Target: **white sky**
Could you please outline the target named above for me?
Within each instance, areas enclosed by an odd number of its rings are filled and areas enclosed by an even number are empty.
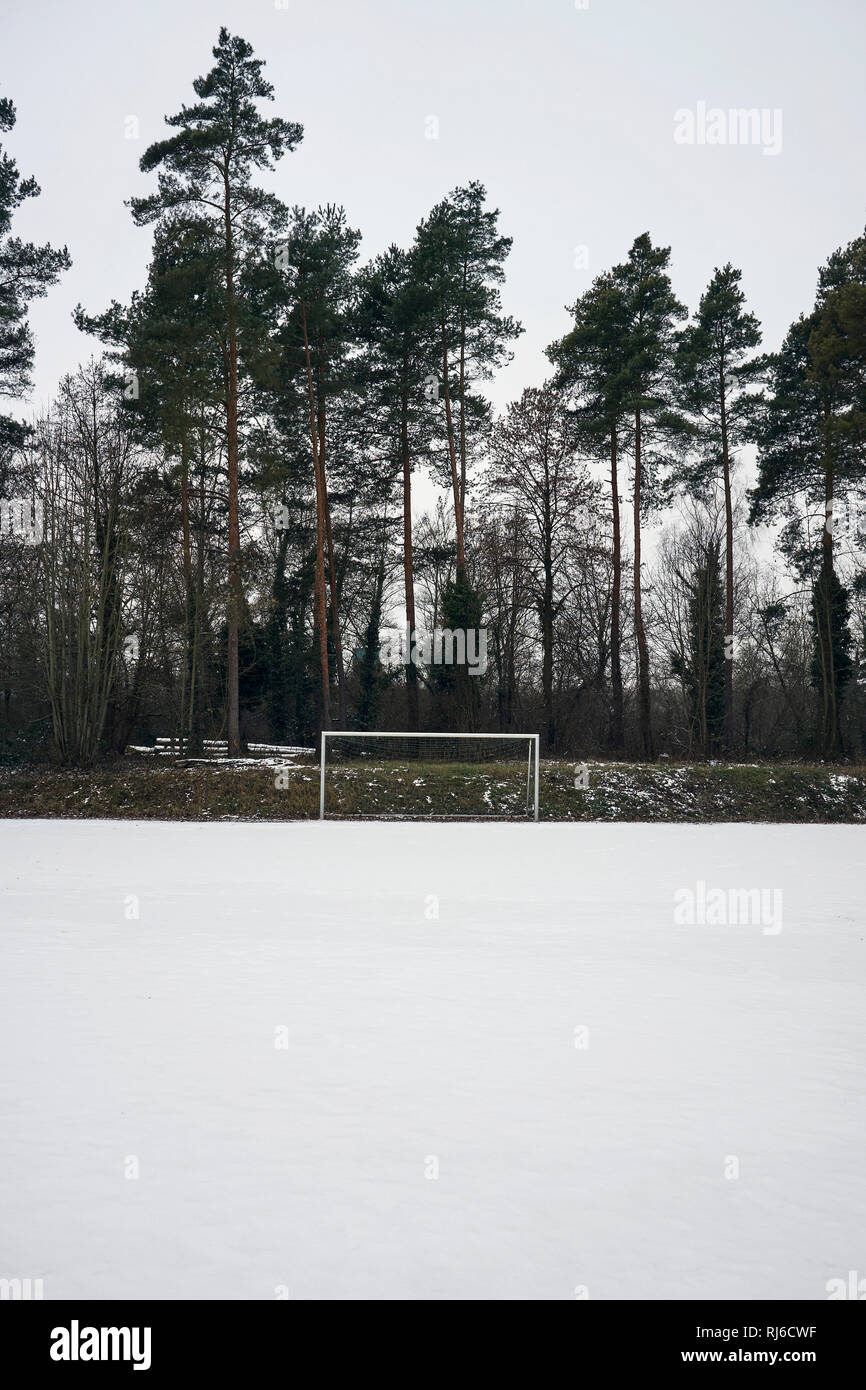
[[[76,332],[69,315],[77,301],[93,312],[143,284],[152,232],[135,228],[122,200],[155,186],[136,166],[146,145],[167,133],[161,119],[192,99],[191,80],[211,67],[211,50],[222,22],[251,41],[277,91],[272,111],[305,124],[303,145],[281,163],[274,185],[287,204],[339,201],[364,234],[364,260],[394,241],[407,245],[418,220],[454,185],[478,177],[502,212],[501,228],[514,238],[503,302],[527,330],[492,392],[499,405],[543,378],[549,368],[542,349],[569,326],[564,308],[644,230],[671,248],[674,289],[692,309],[716,265],[733,260],[771,348],[813,296],[817,267],[834,248],[864,231],[864,181],[866,9],[861,0],[732,0],[722,7],[689,0],[589,0],[585,10],[569,0],[299,0],[221,0],[148,0],[146,6],[105,0],[38,0],[25,6],[3,0],[3,92],[17,103],[18,123],[6,142],[24,174],[36,174],[44,192],[15,218],[16,235],[68,245],[74,267],[31,313],[37,339],[35,406],[46,403],[58,379],[96,346]],[[674,112],[703,102],[710,106],[782,109],[784,146],[776,158],[753,146],[684,146],[673,142]],[[140,139],[124,138],[129,115],[140,120]],[[439,139],[424,138],[430,115],[439,121]],[[588,268],[574,265],[577,246],[588,248]]]

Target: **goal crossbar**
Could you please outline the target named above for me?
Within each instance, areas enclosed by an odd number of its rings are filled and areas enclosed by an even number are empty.
[[[401,740],[408,743],[439,739],[455,740],[467,740],[479,742],[501,741],[515,743],[525,742],[528,746],[527,765],[527,812],[531,806],[534,821],[539,820],[539,735],[530,733],[446,733],[442,732],[416,733],[401,731],[365,731],[323,730],[321,734],[320,755],[320,795],[319,820],[325,820],[325,801],[328,739],[350,739],[354,741],[379,740]]]

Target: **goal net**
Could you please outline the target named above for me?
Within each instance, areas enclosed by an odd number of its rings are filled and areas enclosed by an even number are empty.
[[[321,735],[320,818],[429,819],[538,818],[538,734],[508,734],[352,733],[325,730]]]

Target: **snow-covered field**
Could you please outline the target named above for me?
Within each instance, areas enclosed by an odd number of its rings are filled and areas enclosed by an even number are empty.
[[[5,821],[0,838],[0,1278],[44,1278],[45,1297],[406,1298],[826,1298],[826,1281],[866,1269],[866,926],[863,829],[847,826],[472,824],[191,824]],[[763,916],[742,924],[715,889],[765,889]],[[698,917],[728,916],[727,924],[688,924],[690,895]]]

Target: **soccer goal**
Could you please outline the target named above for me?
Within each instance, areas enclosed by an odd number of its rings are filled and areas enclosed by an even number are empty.
[[[349,732],[324,730],[321,736],[320,787],[320,817],[386,819],[493,819],[539,818],[539,736],[535,734]]]

